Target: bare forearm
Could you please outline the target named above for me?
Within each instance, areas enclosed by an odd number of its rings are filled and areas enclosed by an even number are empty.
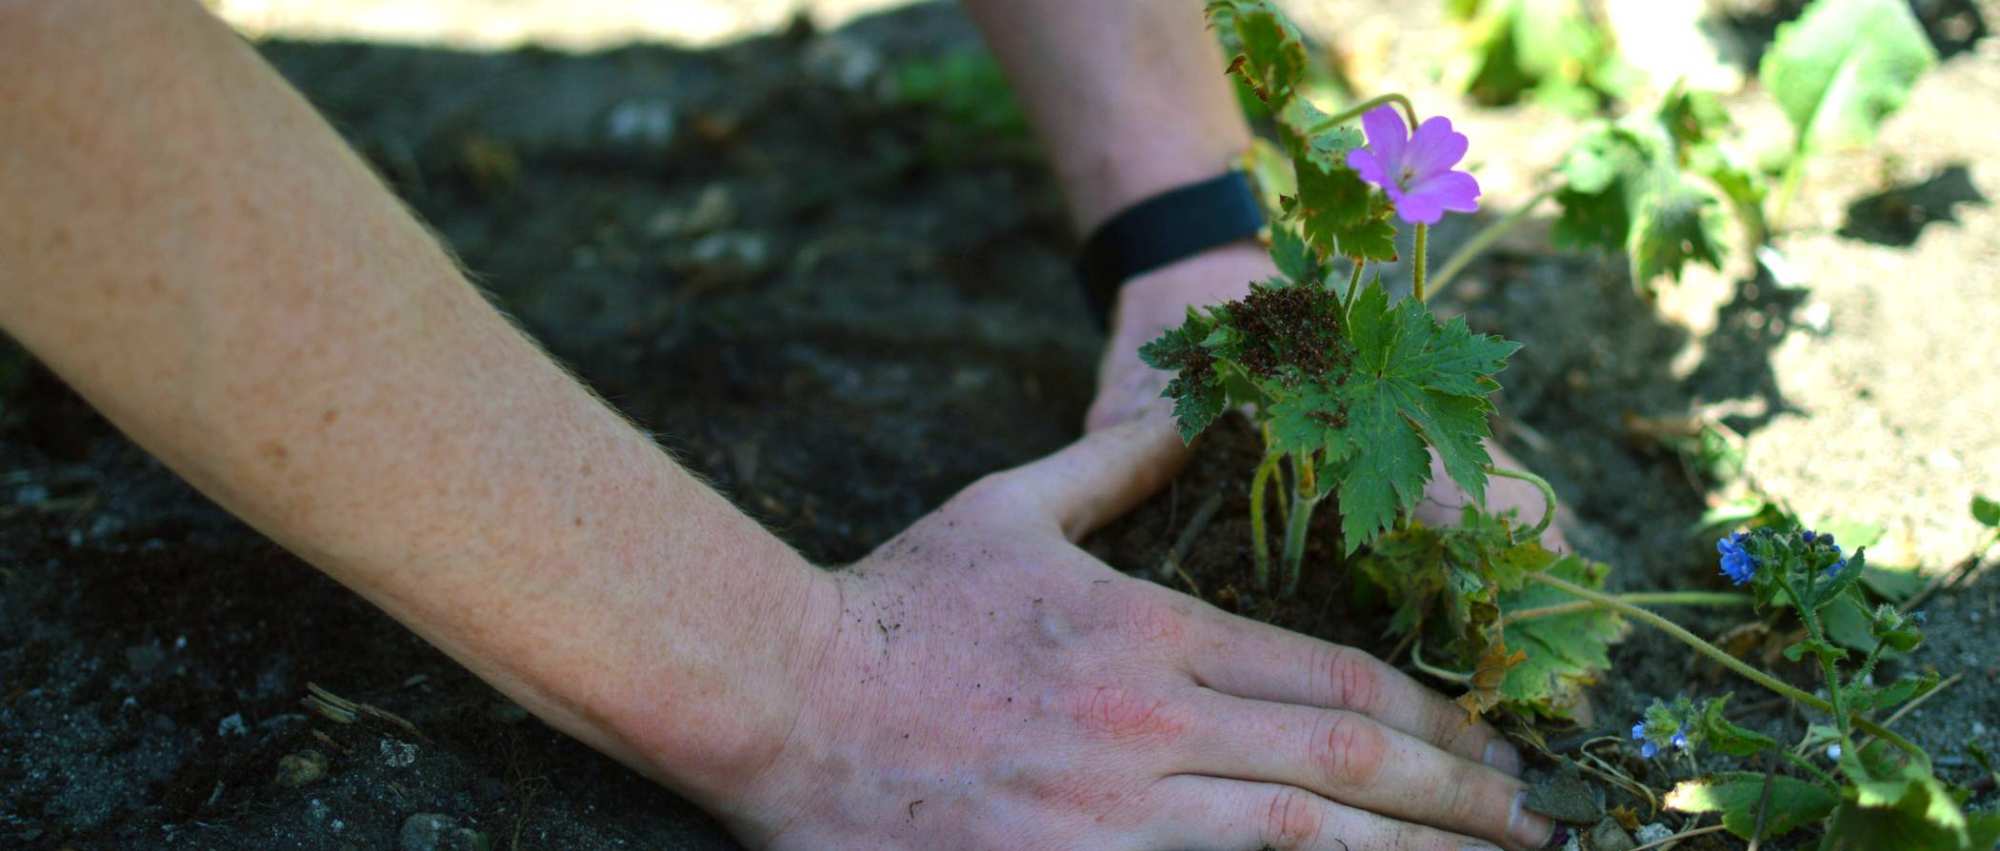
[[[963,0],[1012,81],[1053,160],[1078,228],[1086,232],[1124,207],[1169,188],[1216,175],[1248,147],[1249,132],[1229,86],[1219,48],[1204,24],[1200,2],[1189,0]]]
[[[786,721],[782,695],[751,693],[790,666],[795,633],[824,616],[824,587],[797,556],[693,478],[563,372],[483,301],[445,254],[300,98],[234,36],[191,4],[28,4],[0,11],[0,210],[0,323],[136,439],[220,503],[386,609],[552,722],[631,763],[641,751],[690,765],[677,784],[703,794],[702,775],[751,764]]]

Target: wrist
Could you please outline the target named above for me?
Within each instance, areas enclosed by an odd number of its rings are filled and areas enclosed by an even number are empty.
[[[1113,339],[1140,337],[1149,339],[1164,329],[1181,324],[1188,308],[1212,305],[1246,296],[1252,283],[1263,282],[1278,273],[1263,246],[1246,239],[1205,251],[1136,277],[1122,284],[1113,305],[1109,329]]]

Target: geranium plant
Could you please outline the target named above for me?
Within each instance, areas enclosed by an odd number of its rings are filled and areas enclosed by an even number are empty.
[[[1723,666],[1822,717],[1805,746],[1835,749],[1838,776],[1787,750],[1783,754],[1802,776],[1756,777],[1779,796],[1780,818],[1744,820],[1742,776],[1718,774],[1675,791],[1674,805],[1689,812],[1722,811],[1730,831],[1765,836],[1828,819],[1836,837],[1891,830],[1937,839],[1909,848],[1985,850],[2000,818],[1965,814],[1955,791],[1934,777],[1928,755],[1872,718],[1938,686],[1934,675],[1877,684],[1878,661],[1919,641],[1915,620],[1891,606],[1868,606],[1861,588],[1865,554],[1847,555],[1831,537],[1772,522],[1721,539],[1718,568],[1745,591],[1604,592],[1610,566],[1545,550],[1538,541],[1555,510],[1554,490],[1532,474],[1495,468],[1484,446],[1498,376],[1519,344],[1472,331],[1462,319],[1442,320],[1426,306],[1428,228],[1447,214],[1476,211],[1480,187],[1457,167],[1470,143],[1444,116],[1421,117],[1406,96],[1388,94],[1329,112],[1299,90],[1307,55],[1297,32],[1266,0],[1219,0],[1207,12],[1234,54],[1229,67],[1276,124],[1285,159],[1256,169],[1275,201],[1269,252],[1279,273],[1234,302],[1199,308],[1140,352],[1147,363],[1175,374],[1168,388],[1184,438],[1191,441],[1228,410],[1247,412],[1265,449],[1250,477],[1250,534],[1256,582],[1266,594],[1288,596],[1299,588],[1316,510],[1331,499],[1339,511],[1337,557],[1393,609],[1390,629],[1408,642],[1414,668],[1462,687],[1459,703],[1473,716],[1499,711],[1527,723],[1573,717],[1582,688],[1611,667],[1607,650],[1635,621],[1656,627]],[[1752,605],[1798,618],[1803,630],[1789,655],[1819,668],[1827,696],[1815,695],[1738,659],[1646,607],[1675,604]],[[1775,741],[1726,721],[1723,700],[1660,704],[1630,729],[1644,759],[1709,750],[1737,756],[1779,753]],[[1653,118],[1675,168],[1694,161],[1709,107],[1690,95]],[[1431,527],[1413,513],[1431,477],[1431,457],[1473,499],[1455,526]],[[1491,475],[1534,482],[1548,501],[1537,524],[1482,508]],[[1397,259],[1398,226],[1411,228],[1411,293],[1394,298],[1369,264]],[[1606,188],[1625,179],[1619,141],[1603,153]],[[1839,635],[1832,620],[1861,612],[1863,639]],[[1656,220],[1702,214],[1703,203],[1647,212]],[[1671,191],[1663,163],[1656,163],[1644,191]],[[1685,242],[1654,252],[1666,262],[1690,252]],[[1274,553],[1269,526],[1274,518],[1285,529]]]

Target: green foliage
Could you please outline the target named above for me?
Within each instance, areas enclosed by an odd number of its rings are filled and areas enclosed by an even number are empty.
[[[1750,839],[1765,797],[1766,778],[1764,774],[1747,772],[1725,772],[1711,777],[1681,783],[1670,792],[1665,801],[1668,808],[1687,813],[1722,813],[1724,828],[1739,838]],[[1826,817],[1841,802],[1834,793],[1817,784],[1782,775],[1769,777],[1769,810],[1761,837],[1767,839],[1784,835],[1799,827]]]
[[[1764,190],[1753,174],[1739,169],[1716,141],[1721,119],[1709,100],[1677,92],[1656,112],[1595,126],[1572,147],[1559,169],[1563,182],[1555,197],[1563,209],[1552,233],[1560,246],[1625,252],[1634,284],[1646,289],[1662,274],[1678,280],[1686,263],[1698,261],[1719,269],[1723,261],[1726,227],[1716,187],[1723,187],[1740,213],[1760,206]]]
[[[1462,25],[1466,42],[1466,59],[1454,75],[1457,86],[1484,105],[1512,104],[1525,96],[1555,107],[1578,112],[1590,111],[1627,94],[1635,74],[1619,60],[1610,33],[1594,19],[1583,0],[1454,0],[1448,4],[1448,13]]]
[[[934,58],[900,65],[893,70],[889,80],[893,101],[934,110],[951,126],[988,140],[1002,138],[1026,141],[1030,135],[1030,128],[1025,114],[995,57],[983,50],[959,50]]]
[[[1794,128],[1798,152],[1871,143],[1881,122],[1903,104],[1918,77],[1935,65],[1937,56],[1905,0],[1816,0],[1800,19],[1782,26],[1759,68],[1759,78],[1781,106]]]
[[[1566,718],[1581,701],[1582,689],[1610,668],[1609,646],[1621,640],[1630,629],[1622,617],[1610,609],[1591,608],[1565,614],[1507,622],[1503,634],[1506,647],[1528,651],[1522,663],[1509,670],[1501,691],[1511,705],[1530,709],[1543,717]],[[1547,573],[1593,589],[1601,589],[1609,573],[1609,566],[1572,556],[1552,557],[1546,569]],[[1528,585],[1500,596],[1499,606],[1504,613],[1515,613],[1573,602],[1573,597],[1544,585]]]
[[[1629,625],[1614,611],[1596,608],[1517,618],[1518,614],[1575,603],[1575,598],[1544,585],[1528,583],[1528,575],[1542,572],[1592,588],[1602,588],[1609,566],[1547,551],[1507,520],[1467,508],[1458,526],[1437,528],[1416,524],[1383,535],[1357,563],[1360,574],[1398,603],[1390,627],[1396,635],[1416,635],[1431,664],[1476,672],[1460,704],[1477,715],[1495,707],[1526,718],[1569,719],[1578,705],[1581,690],[1609,668],[1608,646],[1625,636]]]
[[[1991,528],[2000,528],[2000,503],[1981,495],[1974,495],[1971,504],[1971,513],[1977,522]]]

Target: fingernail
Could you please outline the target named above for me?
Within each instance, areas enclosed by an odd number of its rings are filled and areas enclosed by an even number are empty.
[[[1526,794],[1525,790],[1516,797],[1510,822],[1509,835],[1514,841],[1526,848],[1542,848],[1548,845],[1553,838],[1555,829],[1554,823],[1547,818],[1525,808]]]
[[[1486,746],[1483,756],[1484,764],[1517,778],[1522,772],[1522,760],[1518,750],[1503,740],[1495,739]]]

